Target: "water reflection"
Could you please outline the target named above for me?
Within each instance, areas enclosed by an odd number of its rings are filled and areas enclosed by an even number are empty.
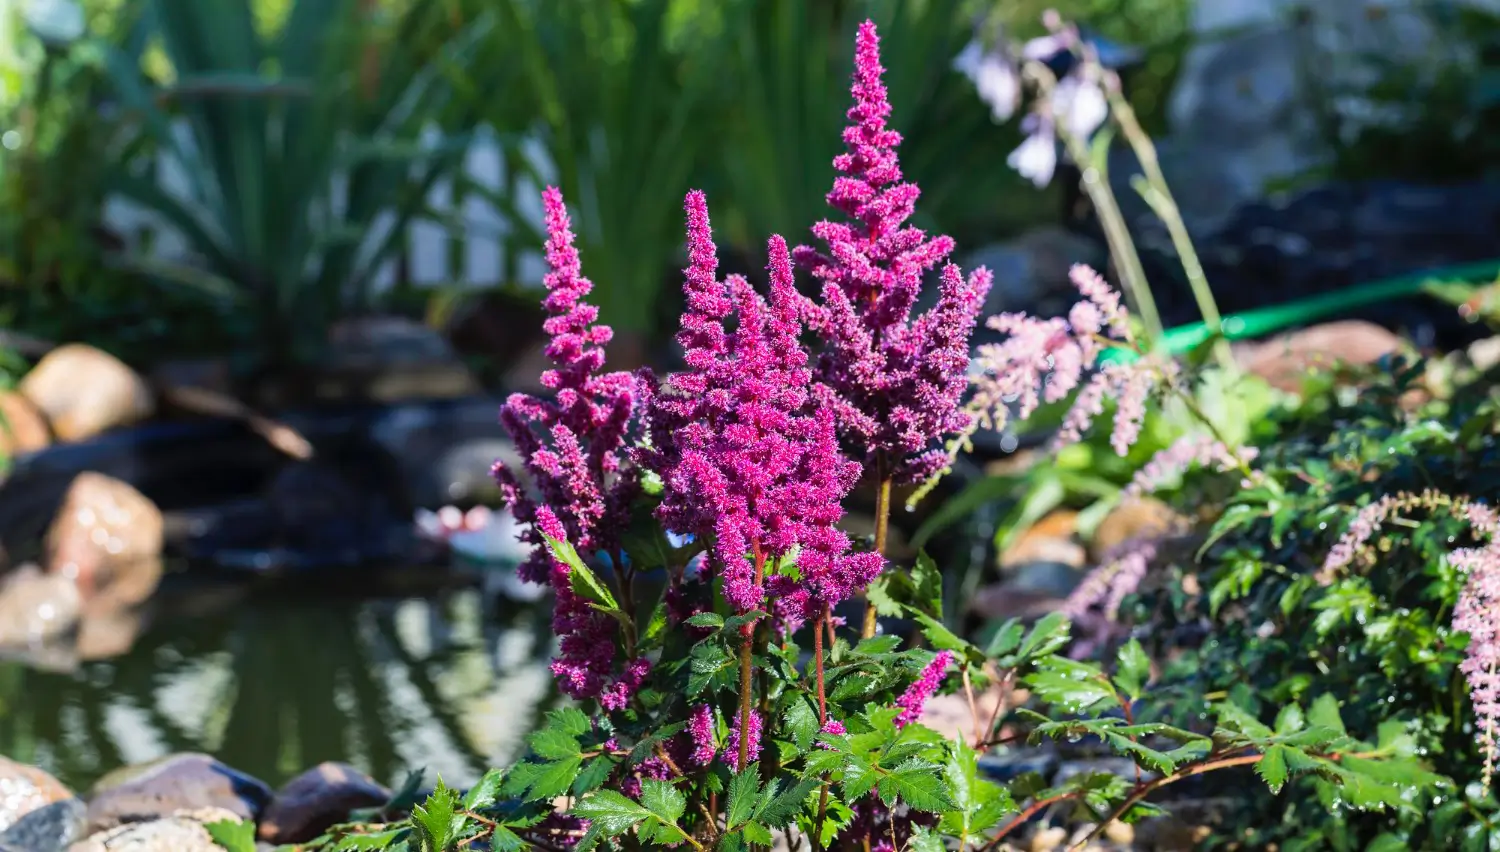
[[[157,616],[127,652],[109,661],[83,663],[71,671],[44,671],[16,662],[0,662],[0,753],[43,767],[74,788],[85,788],[104,771],[179,751],[204,751],[275,786],[322,760],[344,760],[391,784],[409,769],[423,767],[454,784],[471,783],[488,767],[509,763],[524,750],[524,736],[556,698],[545,664],[553,642],[546,608],[487,603],[479,590],[463,590],[432,598],[356,600],[312,596],[238,599],[207,608],[183,606]]]

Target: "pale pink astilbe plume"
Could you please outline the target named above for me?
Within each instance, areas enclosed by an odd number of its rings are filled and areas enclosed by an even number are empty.
[[[1429,513],[1443,511],[1469,523],[1477,535],[1491,539],[1500,528],[1496,512],[1487,505],[1474,502],[1465,497],[1449,495],[1430,488],[1419,493],[1403,492],[1385,495],[1360,509],[1344,533],[1330,550],[1316,576],[1320,583],[1327,585],[1342,571],[1369,554],[1368,544],[1385,523],[1408,512],[1420,510]]]
[[[564,648],[553,667],[566,693],[575,698],[597,697],[606,686],[613,667],[614,628],[607,618],[572,599],[567,568],[550,557],[542,533],[570,542],[585,556],[599,552],[615,553],[640,483],[635,473],[621,468],[626,433],[638,398],[638,380],[628,372],[600,373],[612,330],[596,323],[597,308],[583,300],[593,286],[583,275],[561,192],[551,186],[543,194],[547,232],[546,255],[551,271],[543,278],[546,288],[544,329],[550,338],[545,352],[555,366],[542,374],[541,383],[554,392],[551,400],[513,393],[501,409],[500,419],[515,444],[533,488],[528,492],[517,473],[498,462],[492,471],[505,502],[523,527],[522,537],[533,549],[519,570],[524,580],[551,583],[558,595],[553,622]],[[611,690],[611,704],[635,690],[644,674],[638,661]]]
[[[857,35],[849,125],[842,134],[847,150],[833,160],[838,175],[826,200],[849,221],[820,221],[811,230],[827,249],[799,246],[793,257],[823,282],[820,304],[804,304],[810,326],[826,343],[819,362],[819,377],[831,393],[842,433],[860,446],[868,459],[885,465],[880,474],[911,482],[923,479],[947,464],[947,453],[939,446],[944,436],[968,431],[971,417],[960,405],[968,382],[969,340],[993,279],[983,268],[965,278],[956,266],[945,262],[955,246],[948,236],[931,236],[904,223],[912,216],[920,191],[915,184],[904,181],[896,152],[902,136],[886,126],[891,109],[882,80],[878,36],[873,22],[865,21]],[[911,316],[926,274],[942,265],[938,302],[915,320]]]
[[[1469,685],[1471,701],[1476,718],[1477,739],[1483,758],[1483,784],[1488,788],[1500,751],[1500,550],[1493,542],[1483,547],[1456,550],[1450,556],[1450,562],[1468,574],[1468,579],[1456,603],[1452,620],[1452,629],[1469,634],[1470,640],[1460,667]]]
[[[1070,595],[1062,608],[1062,613],[1072,620],[1086,619],[1097,608],[1106,620],[1113,622],[1117,620],[1120,607],[1125,598],[1137,591],[1151,564],[1157,557],[1159,540],[1141,537],[1123,542],[1104,555],[1098,567],[1091,571]]]
[[[1134,476],[1124,490],[1125,497],[1138,499],[1173,485],[1187,472],[1195,467],[1214,470],[1222,473],[1237,470],[1255,460],[1259,451],[1251,446],[1232,449],[1220,441],[1207,435],[1191,434],[1179,438],[1167,447],[1157,452]]]
[[[716,281],[713,244],[703,195],[695,191],[687,199],[690,257],[687,273],[688,308],[679,338],[688,350],[688,371],[673,376],[652,395],[648,419],[653,446],[638,457],[664,481],[661,520],[675,530],[713,538],[713,565],[723,579],[725,599],[742,612],[762,606],[766,592],[762,568],[798,549],[797,566],[809,611],[846,599],[872,581],[883,563],[877,553],[850,553],[850,540],[836,525],[843,515],[842,500],[859,478],[860,466],[839,454],[834,413],[813,394],[812,372],[800,342],[799,303],[786,244],[779,236],[769,240],[769,298],[764,298],[742,277]],[[736,324],[732,332],[724,327],[731,315]]]
[[[739,758],[742,715],[736,711],[733,724],[726,738],[723,755],[725,761],[733,771],[738,772],[743,768],[740,764]],[[762,718],[758,711],[752,710],[749,714],[749,734],[747,740],[747,750],[746,765],[754,762],[758,759],[761,748]]]
[[[902,710],[895,719],[895,724],[898,728],[906,726],[920,717],[927,701],[936,691],[946,676],[948,666],[953,660],[953,653],[945,650],[937,653],[919,676],[895,702]]]
[[[1130,344],[1129,322],[1118,293],[1088,266],[1074,265],[1069,276],[1084,298],[1073,306],[1066,318],[1040,318],[1022,313],[1002,313],[987,320],[988,327],[1006,335],[1005,340],[980,346],[974,359],[979,373],[973,380],[974,393],[969,405],[977,426],[1001,431],[1007,424],[1013,404],[1019,419],[1027,419],[1044,403],[1056,403],[1079,391],[1053,443],[1059,447],[1080,441],[1111,398],[1117,404],[1111,441],[1117,453],[1124,456],[1139,436],[1150,395],[1159,384],[1176,376],[1176,364],[1147,357],[1131,363],[1114,362],[1094,367],[1106,343]]]
[[[1500,528],[1500,515],[1488,505],[1430,489],[1419,493],[1402,492],[1389,494],[1361,508],[1337,544],[1331,550],[1317,576],[1320,582],[1329,584],[1338,573],[1362,558],[1370,558],[1370,542],[1386,523],[1414,510],[1428,513],[1445,512],[1468,523],[1475,538],[1482,542],[1479,546],[1454,549],[1448,556],[1450,565],[1468,575],[1455,605],[1451,623],[1452,630],[1468,634],[1470,639],[1460,670],[1467,681],[1476,720],[1476,740],[1483,758],[1483,785],[1488,788],[1500,755],[1500,542],[1496,541]]]

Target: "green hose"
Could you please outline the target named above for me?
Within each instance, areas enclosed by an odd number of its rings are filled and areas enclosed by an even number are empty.
[[[1345,289],[1287,303],[1225,316],[1222,320],[1222,336],[1231,341],[1260,337],[1292,327],[1340,313],[1354,307],[1422,294],[1434,282],[1459,280],[1474,281],[1495,280],[1500,274],[1500,259],[1453,266],[1370,282]],[[1212,339],[1213,335],[1204,323],[1198,322],[1165,330],[1162,345],[1172,355],[1183,354]],[[1104,362],[1135,360],[1135,353],[1125,349],[1110,349],[1100,356]]]

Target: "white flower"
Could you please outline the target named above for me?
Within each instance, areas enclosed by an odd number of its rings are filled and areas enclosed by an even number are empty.
[[[993,117],[996,122],[1005,122],[1013,116],[1019,104],[1021,96],[1021,85],[1018,72],[1007,56],[999,50],[985,50],[977,40],[969,42],[953,62],[953,68],[968,77],[975,86],[980,99],[991,107]]]
[[[1039,188],[1045,187],[1051,181],[1056,169],[1058,157],[1054,128],[1051,122],[1033,113],[1024,120],[1023,127],[1028,133],[1022,144],[1007,156],[1008,165]]]
[[[1087,142],[1095,131],[1103,124],[1108,115],[1108,104],[1103,90],[1096,82],[1069,74],[1058,81],[1052,95],[1052,109],[1055,120],[1061,121],[1073,137]]]

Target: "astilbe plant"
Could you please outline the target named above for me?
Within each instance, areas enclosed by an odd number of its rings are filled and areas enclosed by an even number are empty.
[[[1329,725],[1303,726],[1300,710],[1273,732],[1226,703],[1193,730],[1141,722],[1151,665],[1137,642],[1122,649],[1113,673],[1057,655],[1070,642],[1066,620],[1049,616],[1029,630],[1010,622],[982,649],[944,627],[940,573],[924,554],[909,571],[884,570],[881,552],[862,550],[838,529],[845,499],[866,468],[873,468],[887,503],[891,481],[931,475],[985,407],[965,406],[969,337],[990,279],[943,266],[937,306],[914,320],[910,315],[922,278],[952,251],[952,243],[904,226],[918,191],[899,179],[873,24],[859,28],[851,123],[831,200],[855,222],[816,226],[829,251],[790,253],[781,237],[769,239],[765,290],[743,277],[719,278],[705,196],[688,193],[682,371],[664,378],[601,372],[610,331],[596,324],[560,195],[547,190],[549,355],[557,366],[542,377],[553,399],[512,396],[501,411],[528,475],[499,466],[495,474],[533,549],[522,574],[552,587],[560,648],[553,666],[561,690],[578,704],[550,712],[521,764],[489,775],[462,796],[441,785],[405,826],[347,826],[312,848],[337,848],[355,834],[446,851],[484,842],[494,849],[678,848],[740,850],[774,845],[821,850],[997,849],[1043,811],[1074,812],[1103,827],[1149,814],[1144,799],[1169,783],[1210,770],[1255,764],[1273,788],[1309,770],[1365,778],[1340,762],[1371,749]],[[1136,380],[1118,370],[1084,381],[1108,328],[1128,339],[1126,319],[1103,281],[1078,272],[1085,298],[1065,326],[1012,317],[1000,323],[1028,344],[989,353],[980,399],[998,383],[1033,394],[1043,372],[1060,389]],[[1031,739],[1094,737],[1137,763],[1134,779],[1090,772],[1056,785],[1029,773],[1006,789],[980,774],[979,756],[1002,745],[1003,706],[983,717],[973,699],[997,679],[1023,683],[1062,719],[1021,711]],[[902,636],[842,636],[831,607],[871,589],[878,574],[880,604],[912,619],[933,651],[904,647]],[[939,692],[961,688],[969,704],[974,736],[946,738],[922,724],[924,708]],[[825,282],[821,302],[804,301],[795,290],[793,256]],[[643,599],[648,571],[667,580],[654,605]],[[802,341],[804,319],[822,341],[816,355]],[[840,434],[860,455],[842,455]],[[1165,369],[1146,359],[1130,370]]]
[[[837,416],[841,434],[858,448],[877,485],[875,552],[885,554],[892,484],[925,480],[947,464],[943,439],[969,428],[970,416],[961,404],[968,386],[969,340],[993,280],[989,271],[981,267],[966,278],[955,264],[945,262],[955,247],[951,237],[930,235],[908,224],[921,191],[914,183],[904,181],[897,152],[902,135],[886,126],[891,109],[884,83],[876,28],[868,21],[857,32],[852,104],[843,137],[847,150],[833,161],[838,175],[826,199],[847,221],[819,221],[811,231],[826,247],[799,246],[793,254],[799,265],[823,282],[819,298],[804,305],[809,324],[823,343],[817,367],[828,405]],[[938,297],[927,313],[912,316],[926,275],[941,265]],[[875,633],[875,609],[869,608],[863,628],[865,637]]]

